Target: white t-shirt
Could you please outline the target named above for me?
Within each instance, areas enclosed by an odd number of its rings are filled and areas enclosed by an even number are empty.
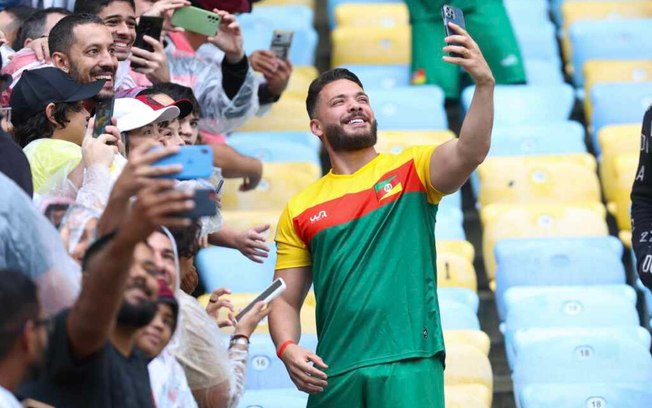
[[[11,392],[1,386],[0,387],[0,407],[5,408],[22,408],[21,404]]]

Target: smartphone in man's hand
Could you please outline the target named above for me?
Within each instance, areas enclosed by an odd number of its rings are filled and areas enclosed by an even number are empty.
[[[294,32],[285,30],[274,30],[271,43],[270,50],[279,58],[284,60],[288,60],[290,48],[292,43],[293,37]]]
[[[161,17],[141,16],[136,31],[136,39],[133,46],[144,49],[150,52],[154,51],[152,46],[144,40],[144,36],[146,35],[151,37],[158,41],[161,35],[164,19]]]
[[[451,30],[449,26],[449,21],[465,29],[465,22],[463,13],[461,9],[446,5],[442,6],[442,16],[446,32],[446,36],[450,36],[458,34]],[[450,57],[463,57],[456,53],[450,53]],[[458,45],[460,44],[452,43],[449,45]]]
[[[111,120],[113,115],[114,103],[114,96],[109,98],[105,98],[97,102],[95,109],[95,120],[94,124],[93,137],[96,138],[100,136],[101,134],[106,133],[106,126],[111,125]]]

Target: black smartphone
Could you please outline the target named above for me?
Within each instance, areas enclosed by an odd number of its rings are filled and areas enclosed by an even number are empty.
[[[110,97],[98,101],[95,108],[95,120],[94,124],[93,137],[96,138],[100,135],[106,132],[106,126],[111,125],[111,120],[113,115],[114,103],[114,97]]]
[[[194,201],[195,207],[191,210],[177,214],[179,217],[195,219],[207,216],[213,216],[217,214],[217,207],[216,200],[217,194],[215,190],[211,188],[205,189],[201,188],[194,191]]]
[[[136,31],[136,38],[134,44],[135,47],[141,48],[153,53],[153,47],[148,43],[144,41],[144,36],[146,35],[160,41],[164,18],[160,17],[141,16]]]
[[[442,16],[447,36],[455,35],[456,33],[449,28],[448,23],[451,22],[465,29],[465,22],[463,13],[461,9],[446,5],[442,6]],[[450,57],[463,57],[456,53],[450,53]],[[449,45],[458,45],[460,44],[452,43]]]

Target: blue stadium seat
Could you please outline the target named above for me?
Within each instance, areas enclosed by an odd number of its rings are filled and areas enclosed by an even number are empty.
[[[635,83],[598,83],[593,86],[590,93],[591,102],[593,107],[592,124],[592,142],[597,155],[601,154],[597,136],[602,127],[609,125],[635,123],[640,123],[645,112],[652,102],[652,82],[637,82]]]
[[[229,135],[227,140],[230,145],[233,142],[241,143],[264,144],[268,143],[271,141],[279,141],[289,143],[297,143],[313,149],[321,149],[321,143],[317,137],[310,132],[292,131],[283,131],[275,132],[235,132]]]
[[[300,391],[295,388],[290,388],[286,389],[246,390],[238,405],[238,408],[305,408],[308,398],[308,394]]]
[[[607,407],[630,408],[648,407],[652,406],[652,390],[649,383],[613,383],[572,384],[550,384],[525,386],[520,392],[520,399],[519,404],[520,408],[539,408],[546,407],[565,408],[588,407]]]
[[[445,130],[448,126],[446,113],[444,107],[444,94],[440,87],[433,86],[410,87],[396,87],[392,89],[371,89],[367,91],[378,122],[379,128],[383,130]]]
[[[562,64],[559,52],[559,48],[555,34],[555,26],[551,23],[535,26],[521,25],[513,26],[516,39],[524,61],[531,60],[543,60],[552,63],[560,68]]]
[[[526,73],[527,83],[531,85],[557,85],[565,82],[558,61],[552,60],[526,59],[524,63]]]
[[[238,140],[230,140],[228,144],[241,154],[257,158],[264,162],[312,162],[321,167],[319,153],[319,149],[308,147],[304,145],[290,142],[285,142],[271,139],[263,143]]]
[[[538,155],[548,155],[574,153],[583,153],[587,151],[584,141],[585,134],[584,128],[580,123],[572,121],[561,121],[553,123],[527,124],[508,126],[498,126],[493,128],[491,148],[489,154],[491,156],[515,156]]]
[[[494,101],[495,111],[494,126],[498,127],[519,124],[542,124],[567,120],[574,105],[575,100],[573,88],[566,84],[539,86],[531,85],[497,85],[495,89]],[[469,109],[475,87],[466,87],[462,93],[462,101],[465,112]]]
[[[602,237],[566,238],[512,239],[501,240],[496,244],[494,251],[498,265],[496,275],[496,299],[499,317],[505,319],[507,312],[504,296],[506,291],[513,287],[526,286],[582,285],[624,284],[626,279],[624,267],[621,260],[623,251],[622,245],[617,238],[610,236]]]
[[[246,386],[247,390],[290,388],[295,387],[292,382],[283,363],[276,355],[276,348],[269,335],[265,334],[253,334],[250,339],[250,345],[248,359],[246,381]],[[313,351],[316,351],[317,339],[316,334],[307,334],[303,333],[301,338],[300,345]]]
[[[274,243],[266,243],[270,248],[269,257],[265,259],[263,264],[255,263],[244,256],[238,250],[220,247],[211,247],[200,250],[196,257],[196,264],[200,278],[205,287],[207,292],[223,287],[229,288],[232,292],[254,293],[263,291],[272,280],[276,261],[276,249]]]
[[[447,211],[451,208],[462,210],[462,195],[460,189],[458,191],[452,194],[444,196],[439,205],[439,211],[443,213],[447,213]]]
[[[506,348],[506,355],[509,366],[513,367],[516,360],[518,359],[520,351],[531,343],[540,342],[554,342],[563,338],[572,338],[584,341],[589,341],[605,337],[620,340],[632,340],[638,343],[644,348],[649,349],[651,344],[651,339],[650,332],[639,326],[633,326],[629,327],[601,328],[533,328],[519,330],[515,333],[511,342]]]
[[[410,67],[407,65],[347,65],[341,67],[348,69],[357,75],[361,81],[366,91],[376,89],[387,89],[406,86],[410,86]]]
[[[513,27],[520,24],[529,25],[535,25],[544,22],[549,23],[548,10],[549,6],[546,0],[515,1],[509,1],[504,1],[505,7]]]
[[[327,9],[329,26],[332,30],[336,25],[335,16],[335,10],[338,5],[346,3],[348,4],[353,3],[396,3],[401,1],[395,0],[327,0]]]
[[[257,26],[267,28],[271,26],[277,26],[278,29],[288,30],[305,29],[313,26],[314,12],[310,7],[303,5],[291,4],[285,5],[267,6],[261,5],[256,7],[249,13],[245,13],[238,15],[238,19],[242,27],[246,27]]]
[[[295,65],[315,65],[316,51],[319,38],[317,32],[313,27],[295,28],[294,29],[286,27],[281,22],[277,21],[276,24],[249,24],[242,26],[242,31],[243,37],[248,39],[244,43],[245,52],[248,56],[256,50],[269,49],[274,29],[289,29],[294,31],[293,42],[290,51],[289,60]]]
[[[618,339],[606,336],[591,339],[567,337],[557,339],[553,341],[541,341],[530,343],[527,347],[523,347],[515,364],[512,377],[514,382],[514,391],[518,401],[520,399],[520,391],[525,385],[559,383],[571,384],[584,383],[633,383],[648,382],[648,388],[652,378],[652,357],[649,351],[634,340]]]
[[[435,236],[437,240],[465,240],[466,236],[463,227],[463,214],[460,208],[456,208],[451,206],[440,208],[437,213],[435,228]]]
[[[465,304],[456,301],[441,299],[439,302],[442,330],[480,330],[480,324],[477,316],[471,308]]]
[[[583,20],[575,22],[570,28],[569,37],[572,45],[573,81],[576,87],[580,88],[584,86],[583,69],[584,63],[589,60],[616,60],[639,59],[643,56],[652,55],[652,44],[649,40],[652,35],[652,19],[608,20]]]
[[[477,293],[467,288],[438,288],[437,292],[439,301],[449,301],[461,303],[468,306],[472,310],[477,314],[479,305],[479,298]]]

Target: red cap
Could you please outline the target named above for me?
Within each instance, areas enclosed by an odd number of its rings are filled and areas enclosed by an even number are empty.
[[[179,119],[181,119],[189,115],[193,110],[193,106],[190,100],[186,99],[180,99],[169,105],[163,105],[152,98],[151,95],[140,95],[135,98],[144,103],[154,110],[157,110],[165,108],[169,106],[176,106],[180,110]]]

